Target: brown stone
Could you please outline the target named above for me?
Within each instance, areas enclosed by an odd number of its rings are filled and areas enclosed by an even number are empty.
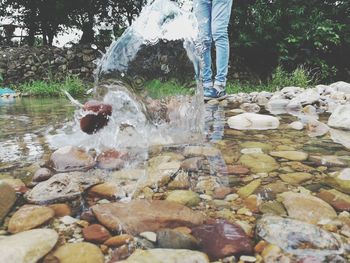
[[[346,194],[340,192],[334,189],[328,190],[321,189],[317,196],[332,206],[338,211],[350,211],[350,196]]]
[[[83,110],[87,113],[84,117],[81,118],[80,122],[80,126],[82,131],[88,134],[92,134],[97,132],[99,130],[107,125],[109,121],[109,118],[112,114],[112,107],[111,105],[96,101],[90,101],[84,104]],[[89,112],[94,112],[92,113],[88,113]]]
[[[91,156],[83,150],[79,148],[72,146],[66,146],[56,150],[51,156],[48,165],[58,172],[65,172],[74,171],[87,170],[91,168],[95,165],[95,162],[92,156]]]
[[[230,174],[244,175],[249,173],[250,171],[249,169],[241,165],[227,165],[227,173]]]
[[[92,211],[90,210],[86,211],[84,211],[81,215],[80,217],[81,219],[86,221],[90,223],[96,222],[96,218]]]
[[[58,259],[60,263],[102,263],[104,262],[104,258],[102,253],[100,249],[95,245],[90,243],[84,242],[79,243],[68,243],[60,247],[54,252],[53,256]]]
[[[47,206],[53,209],[55,213],[55,217],[71,216],[72,215],[72,211],[71,207],[67,204],[54,204]]]
[[[214,193],[213,197],[216,199],[224,199],[228,194],[232,193],[232,188],[228,187],[219,187],[214,189]]]
[[[32,179],[33,182],[40,182],[48,180],[53,174],[48,168],[41,168],[37,170],[34,175]]]
[[[186,171],[196,172],[197,171],[200,169],[203,163],[203,158],[199,157],[192,157],[194,158],[189,158],[185,160],[181,163],[181,168]]]
[[[127,258],[135,251],[135,247],[133,246],[123,245],[123,246],[116,248],[113,252],[111,256],[111,260],[107,263],[116,263]]]
[[[120,189],[119,188],[115,183],[111,183],[107,182],[107,183],[100,184],[92,187],[89,191],[89,195],[91,196],[95,196],[103,198],[111,199],[115,199],[118,195],[120,193]]]
[[[192,235],[199,240],[201,246],[203,251],[209,256],[211,260],[215,260],[233,255],[242,255],[240,254],[248,255],[253,253],[253,247],[250,239],[241,227],[235,224],[228,223],[223,220],[216,220],[215,223],[199,226],[192,229]]]
[[[259,213],[259,207],[261,203],[261,199],[259,199],[257,195],[249,195],[243,202],[244,206],[250,210],[251,212],[255,213]]]
[[[39,206],[33,205],[24,205],[12,216],[9,222],[8,229],[9,233],[16,233],[32,229],[37,227],[47,222],[54,217],[54,210],[48,207]]]
[[[96,160],[97,162],[97,166],[102,169],[113,170],[118,170],[124,167],[125,163],[125,159],[127,159],[127,154],[119,152],[115,150],[108,150],[103,152],[99,155],[98,156]]]
[[[9,185],[0,181],[0,224],[5,217],[8,213],[16,201],[16,199],[17,199],[15,190]]]
[[[110,247],[119,247],[123,245],[127,244],[135,238],[131,235],[126,234],[122,234],[117,236],[111,237],[104,242],[104,245],[106,245]]]
[[[139,233],[147,231],[156,231],[162,228],[174,228],[180,226],[186,226],[191,227],[202,224],[205,218],[201,213],[193,211],[193,210],[183,205],[173,202],[162,200],[146,201],[148,200],[133,200],[128,203],[124,203],[120,202],[107,204],[96,205],[92,207],[92,210],[100,223],[101,223],[111,230],[125,231],[125,232],[136,236]]]
[[[111,237],[111,235],[109,231],[104,227],[101,225],[97,224],[93,224],[83,229],[83,235],[85,240],[90,242],[97,243],[102,243]]]

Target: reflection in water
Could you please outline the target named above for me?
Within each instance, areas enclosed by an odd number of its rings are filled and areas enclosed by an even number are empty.
[[[207,104],[205,108],[205,133],[207,140],[214,143],[218,141],[223,140],[222,139],[224,135],[224,129],[226,121],[225,118],[225,112],[224,108],[225,107],[220,104],[215,104],[213,105]]]

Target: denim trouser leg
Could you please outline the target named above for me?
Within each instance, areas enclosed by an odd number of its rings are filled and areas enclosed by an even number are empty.
[[[230,19],[232,3],[232,0],[194,0],[194,8],[199,28],[199,41],[202,46],[202,50],[203,62],[204,62],[202,75],[204,84],[212,81],[211,58],[211,46],[212,40],[214,40],[216,49],[216,63],[217,73],[215,77],[215,83],[225,86],[228,69],[229,54],[228,25]]]

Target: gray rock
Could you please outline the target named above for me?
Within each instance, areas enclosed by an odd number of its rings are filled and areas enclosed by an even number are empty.
[[[350,130],[350,104],[346,104],[348,105],[339,105],[334,111],[330,117],[328,121],[328,125],[334,128],[344,129],[346,130]]]
[[[262,130],[277,129],[279,126],[279,120],[275,117],[269,115],[265,115],[252,113],[244,113],[229,118],[227,122],[230,128],[240,130]]]
[[[199,242],[192,235],[180,232],[180,231],[169,229],[163,229],[157,232],[157,238],[158,246],[161,248],[184,249],[197,249],[199,245]]]

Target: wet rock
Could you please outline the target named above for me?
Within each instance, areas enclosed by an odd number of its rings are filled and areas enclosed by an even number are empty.
[[[329,155],[321,156],[311,155],[313,156],[309,156],[309,160],[313,162],[317,165],[321,166],[334,167],[347,167],[347,164],[343,161],[337,156],[333,156]]]
[[[184,262],[184,259],[186,259],[186,263],[209,263],[208,257],[204,253],[197,251],[188,250],[182,249],[152,249],[148,250],[136,250],[128,259],[124,261],[120,261],[120,263],[134,263],[138,262],[149,263],[159,263],[163,262],[172,263]]]
[[[55,230],[47,229],[35,229],[16,234],[8,237],[0,238],[0,256],[1,254],[0,262],[7,263],[33,263],[37,262],[48,253],[52,250],[56,243],[58,239],[58,235]]]
[[[189,176],[187,172],[179,172],[176,176],[173,181],[172,181],[168,184],[168,188],[169,190],[174,189],[186,189],[190,188],[190,180]]]
[[[41,168],[37,170],[34,175],[32,179],[33,182],[40,182],[48,180],[53,175],[51,171],[52,170],[50,170],[46,168]]]
[[[196,184],[195,191],[201,193],[205,193],[209,192],[214,191],[214,189],[220,186],[220,185],[215,177],[201,177],[198,179],[198,183]]]
[[[31,205],[24,205],[12,216],[9,222],[8,229],[9,233],[16,233],[21,232],[32,229],[41,225],[51,220],[54,216],[54,210],[50,208],[46,207]]]
[[[272,151],[273,147],[271,144],[259,142],[252,141],[248,141],[240,144],[241,148],[260,148],[266,153]]]
[[[296,121],[291,123],[287,126],[290,127],[291,129],[298,130],[302,130],[304,127],[303,123],[299,121]]]
[[[280,174],[279,176],[283,181],[292,185],[298,185],[309,180],[313,178],[313,175],[312,175],[308,173],[300,172],[296,172],[294,173]]]
[[[269,153],[271,154],[269,155],[276,157],[282,158],[293,161],[303,161],[307,159],[308,158],[308,154],[304,152],[296,151],[273,151]]]
[[[249,211],[253,212],[254,213],[259,213],[259,207],[261,203],[261,198],[260,198],[256,195],[249,195],[243,202],[244,206],[249,209]]]
[[[115,150],[107,150],[98,155],[96,159],[96,163],[98,167],[102,169],[113,170],[118,170],[124,167],[125,163],[125,161],[127,158],[127,154],[119,152]]]
[[[244,175],[249,173],[250,171],[249,169],[241,165],[227,165],[227,173],[230,174]]]
[[[331,139],[336,143],[338,143],[342,145],[348,149],[350,149],[350,131],[339,130],[335,129],[330,129]]]
[[[134,239],[134,237],[130,235],[126,234],[121,234],[123,235],[120,235],[108,238],[104,243],[104,245],[107,245],[109,247],[119,247],[123,245],[127,244]]]
[[[93,224],[84,228],[82,232],[83,234],[84,239],[87,241],[95,243],[102,243],[108,239],[111,238],[111,235],[107,229],[101,225],[97,224]]]
[[[240,105],[240,108],[246,112],[253,113],[258,113],[260,110],[260,106],[254,103],[244,103]]]
[[[92,207],[92,209],[99,222],[100,222],[111,230],[121,230],[134,235],[146,231],[156,231],[162,228],[171,228],[179,226],[188,226],[190,227],[202,224],[204,219],[205,219],[201,213],[192,210],[183,205],[172,202],[157,200],[153,201],[139,200],[134,200],[128,203],[116,203],[96,205]]]
[[[260,130],[277,129],[279,126],[279,120],[275,117],[268,115],[264,115],[252,113],[244,113],[229,118],[227,122],[230,128],[240,130]]]
[[[327,125],[319,121],[315,120],[310,120],[307,124],[306,128],[309,136],[312,137],[317,137],[322,136],[328,133],[330,129],[329,128]]]
[[[7,184],[15,190],[15,192],[21,193],[25,193],[28,190],[25,185],[21,179],[9,178],[4,178],[6,179],[2,179],[1,182]]]
[[[157,232],[157,242],[159,247],[162,248],[183,249],[190,249],[194,250],[198,248],[199,243],[198,242],[192,235],[180,232],[180,231],[169,229],[162,229]]]
[[[286,110],[287,106],[290,102],[290,100],[288,99],[273,99],[269,100],[266,106],[266,109],[272,114],[282,114],[286,113]]]
[[[198,194],[192,191],[182,190],[177,190],[170,192],[170,193],[165,200],[175,202],[189,207],[196,206],[200,203],[200,199]]]
[[[205,157],[213,157],[220,156],[221,154],[220,150],[214,147],[204,146],[187,146],[184,150],[184,156],[189,157],[196,157],[200,156]]]
[[[282,202],[287,210],[289,216],[296,219],[310,223],[314,224],[318,222],[323,219],[334,219],[337,215],[333,208],[328,204],[321,199],[310,195],[298,193],[290,192],[286,192],[279,195],[283,200]]]
[[[57,174],[52,177],[48,180],[37,184],[33,189],[26,194],[27,200],[31,203],[42,204],[60,202],[68,200],[72,200],[78,197],[82,194],[84,190],[92,186],[101,182],[101,178],[97,176],[86,174],[88,173],[76,172],[67,173]]]
[[[311,224],[305,223],[297,220],[275,216],[265,216],[257,222],[256,231],[257,236],[272,244],[276,244],[286,252],[296,255],[314,255],[323,256],[341,254],[344,252],[342,243],[331,233]]]
[[[79,148],[72,146],[65,146],[55,151],[50,157],[48,164],[51,168],[58,172],[66,172],[73,171],[88,170],[93,167],[94,167],[95,163],[93,157],[88,154],[83,150]]]
[[[334,111],[330,117],[329,116],[328,124],[330,127],[348,130],[350,130],[350,105],[348,104],[344,105],[339,105]]]
[[[89,196],[94,196],[102,198],[111,199],[115,199],[119,196],[123,196],[124,195],[120,188],[117,184],[109,182],[105,183],[104,183],[96,185],[89,189],[88,194],[89,192]]]
[[[276,162],[274,158],[265,154],[247,154],[242,156],[239,160],[240,163],[245,166],[251,169],[252,172],[259,173],[270,172],[275,170],[279,168],[279,164]]]
[[[226,187],[222,186],[224,187],[219,187],[214,189],[214,193],[213,197],[216,199],[223,199],[228,195],[232,193],[232,188],[228,187]]]
[[[104,127],[108,124],[109,118],[112,114],[112,106],[108,104],[106,104],[96,101],[90,101],[86,103],[85,104],[83,108],[83,109],[87,114],[81,118],[80,123],[80,127],[82,131],[88,134],[92,134],[95,133]]]
[[[268,202],[264,202],[259,208],[260,211],[264,214],[271,215],[286,216],[287,214],[287,213],[282,203],[281,203],[277,201],[266,201]]]
[[[58,259],[60,263],[73,263],[71,262],[78,263],[104,263],[104,257],[101,251],[97,246],[90,243],[84,242],[79,243],[68,243],[58,248],[53,254],[54,257]]]
[[[335,173],[325,178],[324,183],[331,186],[344,193],[350,194],[350,168],[346,168],[339,172],[335,172]]]
[[[0,225],[2,221],[6,216],[14,204],[15,204],[16,200],[17,199],[15,190],[12,187],[5,183],[0,181]]]
[[[72,215],[72,208],[67,204],[51,204],[53,205],[49,205],[48,207],[54,210],[55,216],[55,217],[59,217],[70,216]]]
[[[245,186],[240,188],[237,192],[237,193],[241,198],[245,198],[247,197],[256,191],[256,189],[260,186],[261,182],[260,178],[251,182]]]
[[[317,196],[318,197],[328,203],[332,206],[338,211],[346,211],[350,212],[350,196],[334,189],[328,190],[321,189]]]
[[[181,164],[181,168],[186,171],[195,172],[196,172],[200,169],[201,169],[203,162],[203,158],[199,157],[194,157],[184,160]]]
[[[249,238],[241,227],[235,224],[231,224],[226,222],[222,220],[217,220],[211,224],[207,224],[193,228],[192,231],[193,236],[199,240],[202,250],[213,260],[222,258],[233,255],[247,255],[252,254],[253,250],[252,244]]]
[[[173,175],[175,175],[179,170],[181,165],[181,161],[172,160],[170,156],[158,156],[149,160],[149,165],[147,168],[147,181],[145,184],[145,186],[155,187],[156,188],[164,185],[168,183]]]

